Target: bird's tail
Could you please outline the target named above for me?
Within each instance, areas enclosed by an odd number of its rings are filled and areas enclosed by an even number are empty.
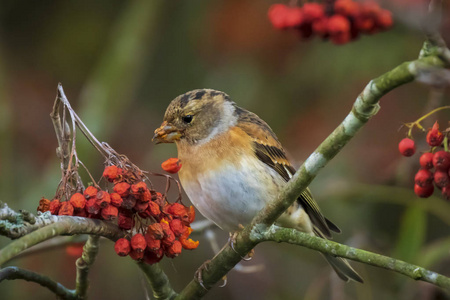
[[[351,266],[346,259],[328,254],[323,254],[323,255],[328,262],[332,267],[338,276],[343,280],[347,282],[351,279],[358,282],[363,283],[363,279],[362,278]]]

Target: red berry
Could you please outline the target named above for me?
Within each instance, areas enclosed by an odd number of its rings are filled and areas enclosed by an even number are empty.
[[[359,11],[359,5],[358,3],[351,0],[338,0],[334,3],[334,7],[335,13],[340,14],[346,16],[351,16],[353,17],[357,15]]]
[[[450,186],[445,186],[447,187],[442,188],[442,195],[443,195],[445,199],[449,200],[450,198]]]
[[[289,9],[285,18],[285,23],[287,27],[295,27],[300,26],[303,22],[304,19],[302,9],[297,7],[293,8],[289,8]]]
[[[134,260],[138,260],[139,261],[143,259],[144,257],[144,252],[142,251],[132,250],[129,252],[129,256]]]
[[[450,160],[449,153],[448,153],[445,151],[439,151],[435,153],[433,157],[433,164],[436,169],[443,170],[448,170],[450,166]]]
[[[333,16],[329,18],[327,25],[328,29],[328,31],[331,35],[335,35],[349,32],[350,30],[350,24],[349,20],[345,17],[341,15],[333,15]]]
[[[50,202],[49,209],[52,215],[58,215],[58,214],[61,204],[59,199],[54,199]]]
[[[431,196],[432,195],[434,190],[434,186],[433,185],[429,185],[425,187],[422,187],[416,184],[414,187],[414,191],[416,195],[422,198],[426,198]]]
[[[169,158],[161,164],[162,169],[165,171],[173,174],[178,172],[181,169],[182,165],[179,159],[177,158]]]
[[[323,17],[323,18],[318,19],[313,22],[312,27],[313,30],[318,36],[325,37],[328,35],[328,19],[327,17]]]
[[[101,215],[104,220],[111,220],[117,217],[118,215],[118,208],[112,205],[109,205],[109,204],[101,210]]]
[[[115,184],[114,189],[113,187],[114,192],[118,193],[120,196],[124,198],[128,196],[130,191],[130,186],[129,184],[125,182],[123,182]]]
[[[389,28],[393,25],[392,13],[388,10],[382,9],[376,16],[375,18],[375,22],[376,26],[382,30],[385,30]]]
[[[86,204],[86,200],[82,193],[76,193],[72,195],[69,201],[72,205],[73,206],[75,211],[79,211],[83,210]]]
[[[420,164],[423,169],[429,169],[433,168],[433,158],[434,154],[429,152],[422,154],[419,161],[420,161]]]
[[[133,235],[131,239],[131,246],[133,250],[139,251],[143,252],[146,248],[147,247],[147,243],[145,238],[142,234],[138,233],[134,235]]]
[[[66,202],[62,202],[58,213],[60,215],[73,216],[74,212],[74,208],[70,202],[68,201],[64,201]]]
[[[109,193],[105,191],[99,191],[96,196],[96,203],[102,208],[103,208],[109,205],[111,201]]]
[[[117,177],[123,173],[123,170],[114,165],[113,165],[111,166],[106,167],[103,173],[103,177],[105,177],[108,181],[113,182],[115,179],[119,178]]]
[[[398,148],[401,154],[402,155],[408,157],[412,156],[415,153],[416,149],[415,143],[412,139],[408,138],[405,138],[400,141]]]
[[[305,22],[310,23],[325,16],[325,10],[323,5],[318,3],[305,3],[303,6],[303,13],[305,21]]]
[[[130,247],[130,243],[127,239],[123,238],[121,238],[116,241],[114,248],[116,252],[119,256],[127,256],[130,252],[131,248]]]
[[[98,192],[98,189],[93,186],[90,186],[86,188],[83,194],[86,199],[89,200],[91,198],[95,198]]]
[[[433,172],[432,174],[429,170],[423,169],[422,169],[418,171],[415,176],[415,184],[419,186],[424,187],[431,185],[431,184],[433,180]]]
[[[118,193],[111,193],[110,195],[111,201],[111,205],[113,205],[117,207],[121,207],[121,205],[123,201],[123,200]]]
[[[167,247],[166,248],[165,253],[167,257],[173,258],[177,256],[181,253],[182,249],[182,245],[177,239],[173,244]]]
[[[450,183],[450,178],[447,171],[437,170],[434,174],[434,181],[437,187],[438,186],[439,188],[443,188],[449,185]]]
[[[134,225],[134,220],[131,214],[122,212],[121,211],[118,215],[118,224],[119,228],[127,230],[131,229]]]
[[[433,147],[438,146],[439,146],[442,144],[444,137],[444,136],[440,130],[439,132],[439,125],[437,121],[436,121],[432,128],[428,131],[426,138],[428,144]]]
[[[330,39],[334,44],[339,45],[345,44],[349,42],[351,39],[351,33],[349,32],[343,32],[345,33],[335,34],[330,36]]]
[[[288,27],[286,23],[286,17],[290,8],[283,4],[275,4],[271,6],[270,7],[268,11],[268,17],[273,26],[277,29],[285,29]]]

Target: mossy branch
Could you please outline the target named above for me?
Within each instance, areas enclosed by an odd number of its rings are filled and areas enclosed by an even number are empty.
[[[368,120],[376,114],[380,108],[379,103],[380,98],[395,88],[412,81],[426,71],[437,68],[448,67],[448,62],[441,59],[442,49],[445,45],[441,44],[436,45],[426,41],[420,55],[417,60],[403,63],[390,71],[369,82],[363,91],[357,98],[351,111],[344,120],[319,146],[308,158],[294,175],[292,179],[285,185],[276,199],[266,205],[243,231],[237,235],[234,250],[227,244],[212,260],[202,274],[203,286],[193,279],[178,296],[177,299],[198,299],[205,295],[211,287],[219,281],[226,274],[253,248],[261,241],[250,238],[256,227],[262,233],[269,229],[276,220],[298,197],[308,186],[322,168],[326,166],[329,161],[336,156],[358,131],[366,124]]]
[[[324,239],[291,229],[283,228],[272,225],[269,229],[262,232],[254,230],[251,235],[251,239],[259,242],[266,241],[283,242],[298,245],[322,252],[356,261],[370,265],[382,268],[402,274],[416,280],[428,282],[445,289],[450,290],[450,278],[432,271],[426,269],[422,267],[389,257],[363,250],[344,245],[339,243]]]

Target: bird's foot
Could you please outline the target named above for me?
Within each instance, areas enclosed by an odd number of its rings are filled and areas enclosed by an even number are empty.
[[[195,273],[194,276],[194,278],[200,285],[204,290],[208,291],[208,290],[204,285],[203,280],[202,273],[204,270],[208,271],[208,265],[211,261],[212,260],[207,260],[201,265]],[[225,287],[227,283],[227,277],[226,275],[222,277],[223,283],[218,287]]]
[[[239,224],[239,228],[237,232],[231,233],[230,234],[228,242],[230,243],[230,247],[231,247],[233,251],[240,255],[236,250],[235,247],[237,236],[239,233],[244,227],[242,224]],[[254,254],[254,249],[252,249],[247,255],[243,257],[241,255],[242,260],[247,261],[251,260]]]
[[[194,278],[200,285],[204,290],[208,291],[208,290],[204,285],[203,281],[202,274],[204,270],[208,271],[208,265],[210,262],[210,260],[207,260],[198,268],[194,275]]]

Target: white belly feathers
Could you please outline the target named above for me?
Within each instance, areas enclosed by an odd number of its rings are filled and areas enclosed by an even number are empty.
[[[211,172],[206,171],[198,175],[196,180],[186,181],[180,176],[181,182],[185,191],[196,208],[206,217],[211,220],[224,230],[232,232],[238,229],[239,224],[245,225],[249,223],[259,210],[263,208],[266,203],[276,197],[279,189],[284,182],[278,174],[273,170],[259,161],[256,157],[248,157],[241,160],[239,166],[231,164],[223,164],[222,167]],[[273,189],[273,185],[278,186]]]

